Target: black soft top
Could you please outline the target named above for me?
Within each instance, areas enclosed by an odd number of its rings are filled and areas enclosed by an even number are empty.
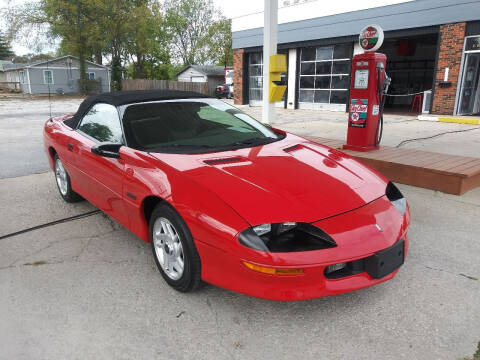
[[[117,106],[141,102],[157,101],[166,100],[192,98],[209,98],[209,96],[199,93],[187,91],[169,90],[141,90],[137,91],[119,91],[99,94],[99,95],[90,96],[81,103],[75,115],[71,118],[66,120],[64,123],[71,128],[76,128],[79,122],[92,106],[98,103],[105,103]]]

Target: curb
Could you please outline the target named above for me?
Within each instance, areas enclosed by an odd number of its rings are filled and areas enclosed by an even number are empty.
[[[426,121],[432,121],[448,123],[456,123],[463,124],[478,125],[480,124],[480,120],[478,119],[466,118],[458,117],[441,117],[433,116],[419,115],[417,120]]]

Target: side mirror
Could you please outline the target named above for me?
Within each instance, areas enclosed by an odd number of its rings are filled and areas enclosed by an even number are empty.
[[[106,142],[105,143],[101,143],[96,145],[91,148],[91,152],[94,154],[104,157],[113,158],[120,158],[119,150],[124,145],[122,144],[110,143]]]

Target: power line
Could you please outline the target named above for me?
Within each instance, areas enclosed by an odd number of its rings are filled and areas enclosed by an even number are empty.
[[[321,0],[305,0],[303,1],[299,1],[296,3],[288,4],[290,5],[279,6],[279,9],[287,8],[305,4],[306,3],[308,3],[320,1]],[[263,9],[262,11],[259,11],[238,16],[229,18],[229,19],[234,20],[232,19],[237,19],[250,16],[253,15],[263,14],[264,13]]]
[[[442,136],[443,135],[457,133],[466,132],[480,129],[480,127],[475,127],[473,128],[461,130],[452,131],[444,132],[430,136],[426,137],[409,139],[401,142],[397,145],[396,144],[396,148],[398,148],[407,143],[415,141],[426,140],[431,139]]]
[[[94,215],[99,214],[101,211],[97,209],[97,210],[90,211],[82,214],[76,215],[70,217],[64,218],[50,222],[35,226],[11,233],[4,235],[0,236],[0,240],[1,240],[22,234],[28,232],[59,224],[87,217]]]

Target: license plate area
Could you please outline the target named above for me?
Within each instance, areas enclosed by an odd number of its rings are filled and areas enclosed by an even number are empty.
[[[369,257],[365,259],[365,269],[370,276],[376,279],[380,279],[398,269],[404,263],[405,253],[404,255],[405,247],[405,241],[401,239],[391,247],[387,249],[380,251]]]

